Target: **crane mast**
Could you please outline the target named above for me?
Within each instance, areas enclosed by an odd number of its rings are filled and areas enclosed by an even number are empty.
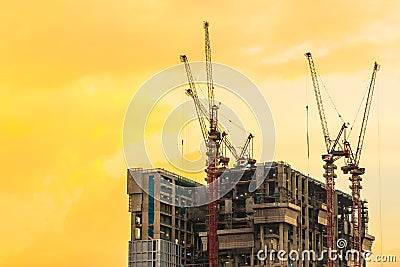
[[[330,256],[328,256],[328,267],[333,267],[335,264],[334,258],[330,251],[334,249],[336,244],[335,221],[334,207],[335,203],[335,183],[334,179],[338,176],[334,173],[337,167],[334,163],[335,161],[343,156],[348,157],[348,153],[342,149],[339,142],[342,135],[345,136],[344,132],[347,126],[344,122],[338,134],[336,139],[332,142],[330,138],[325,114],[316,71],[314,62],[311,53],[307,52],[305,55],[308,61],[313,83],[314,91],[318,108],[327,154],[322,155],[322,158],[325,163],[323,166],[324,170],[324,177],[326,181],[325,187],[326,191],[327,219],[326,233],[327,247]],[[335,149],[339,146],[339,150]]]
[[[218,237],[217,233],[218,227],[218,209],[216,197],[218,192],[217,181],[218,165],[220,161],[219,156],[219,150],[221,142],[221,133],[217,130],[218,122],[218,107],[215,105],[214,100],[212,72],[211,51],[209,32],[208,28],[209,24],[206,20],[203,25],[205,32],[205,46],[206,66],[208,97],[210,116],[210,120],[209,141],[207,147],[208,151],[207,152],[208,157],[207,164],[207,182],[209,185],[208,192],[209,196],[208,213],[208,236],[207,243],[208,249],[209,267],[218,267]]]
[[[211,52],[211,48],[208,27],[209,29],[209,22],[205,21],[203,25],[205,32],[205,47],[206,67],[207,84],[208,94],[208,102],[210,111],[210,115],[212,112],[212,108],[214,105],[214,95],[213,90],[214,90],[212,74],[212,65]]]
[[[357,251],[359,255],[361,255],[362,249],[362,240],[361,217],[361,190],[362,188],[361,183],[362,179],[361,175],[365,174],[365,168],[359,167],[359,163],[363,146],[370,109],[371,107],[373,94],[375,85],[376,75],[380,67],[378,63],[375,62],[371,79],[368,90],[368,94],[361,127],[359,136],[358,141],[357,149],[355,154],[353,154],[349,142],[345,141],[345,149],[351,152],[346,165],[341,168],[346,175],[349,171],[352,176],[348,178],[351,182],[350,188],[352,192],[352,208],[351,210],[352,214],[353,236],[353,250]],[[354,257],[354,264],[353,266],[357,267],[361,266],[360,257]]]

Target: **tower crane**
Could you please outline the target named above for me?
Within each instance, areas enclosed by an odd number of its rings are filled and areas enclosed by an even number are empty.
[[[214,104],[207,110],[202,104],[199,99],[190,67],[186,56],[181,54],[180,59],[184,64],[190,88],[186,90],[186,94],[192,98],[194,102],[203,137],[205,141],[207,152],[206,168],[208,189],[207,192],[209,200],[208,209],[208,215],[207,219],[208,225],[208,241],[207,243],[208,249],[209,267],[218,267],[218,237],[217,233],[218,227],[218,211],[216,198],[218,190],[217,183],[218,168],[221,161],[220,148],[222,139],[226,139],[224,134],[219,130],[218,123],[218,107]],[[209,94],[208,103],[209,105],[214,102],[209,100],[210,96]],[[209,129],[207,130],[206,122],[209,122]]]
[[[350,152],[350,155],[346,162],[346,165],[341,168],[344,173],[346,174],[350,172],[351,176],[349,179],[351,182],[350,188],[352,192],[352,209],[353,241],[353,249],[361,255],[362,250],[361,229],[361,206],[360,193],[362,188],[361,183],[362,179],[361,175],[365,174],[365,168],[359,167],[359,164],[365,136],[367,124],[373,96],[377,71],[379,70],[380,66],[377,62],[375,62],[371,79],[368,90],[368,94],[361,127],[359,136],[358,141],[357,149],[355,153],[352,152],[350,144],[346,139],[344,145],[346,150]],[[360,256],[354,258],[354,267],[360,267]]]
[[[208,243],[207,241],[208,251],[209,267],[218,267],[218,237],[217,233],[218,227],[218,209],[217,204],[218,184],[217,180],[218,176],[228,164],[230,159],[221,154],[221,145],[224,144],[229,150],[238,163],[243,160],[245,152],[254,136],[250,133],[242,150],[239,154],[230,141],[227,134],[218,123],[218,111],[219,107],[215,104],[214,95],[214,89],[212,73],[211,51],[209,33],[209,24],[207,21],[203,24],[205,32],[205,44],[206,66],[208,97],[207,96],[208,110],[199,99],[190,66],[186,55],[181,55],[179,59],[184,63],[189,85],[189,89],[185,93],[193,99],[202,134],[206,144],[207,154],[206,166],[207,180],[207,192],[209,200],[207,221],[208,225]],[[248,159],[249,164],[254,165],[256,160]],[[206,126],[208,122],[209,127]]]
[[[203,139],[207,142],[208,137],[207,122],[211,124],[210,115],[207,110],[207,109],[199,99],[193,76],[188,59],[186,55],[181,55],[180,59],[184,64],[186,73],[188,78],[189,88],[185,90],[186,94],[192,98],[195,104],[196,111],[202,133]],[[223,144],[226,146],[236,161],[237,165],[241,165],[248,164],[253,165],[256,163],[255,159],[252,159],[250,145],[252,140],[255,136],[250,132],[248,136],[243,147],[240,152],[237,152],[236,149],[229,140],[228,135],[222,128],[218,123],[216,129],[219,134]],[[227,156],[220,154],[220,162],[224,165],[228,165],[230,158],[226,157]],[[249,157],[244,157],[247,150]]]
[[[254,165],[255,163],[255,159],[252,158],[252,152],[253,148],[249,146],[252,145],[252,141],[254,137],[255,136],[251,133],[250,133],[247,138],[245,143],[239,155],[237,160],[239,161],[240,160],[244,162],[241,164],[247,164]],[[248,157],[245,157],[245,154],[248,149]]]
[[[334,163],[335,161],[344,156],[349,158],[349,153],[341,147],[340,140],[347,127],[346,123],[343,124],[335,140],[331,140],[329,134],[328,127],[321,96],[316,69],[311,53],[307,52],[305,55],[308,61],[311,73],[312,80],[318,109],[326,148],[327,154],[322,155],[322,158],[325,163],[323,166],[325,171],[323,176],[326,180],[326,194],[327,216],[327,231],[326,235],[327,241],[327,248],[331,250],[335,248],[335,216],[334,212],[335,194],[335,183],[334,178],[336,178],[335,170],[337,167]],[[328,256],[328,267],[334,267],[334,262],[332,256]]]

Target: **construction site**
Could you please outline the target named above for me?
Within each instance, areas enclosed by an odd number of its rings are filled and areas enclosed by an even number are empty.
[[[207,197],[210,201],[205,205],[196,205],[198,196],[195,192],[181,193],[178,187],[193,188],[205,185],[190,177],[185,177],[161,168],[128,168],[127,173],[127,193],[129,197],[129,211],[131,215],[128,267],[151,266],[173,267],[177,266],[218,267],[260,266],[323,267],[367,266],[367,262],[360,256],[366,251],[372,251],[374,236],[368,232],[368,202],[361,199],[362,179],[366,169],[360,166],[361,156],[374,89],[375,81],[379,66],[375,61],[369,84],[357,144],[350,143],[347,137],[348,124],[344,122],[340,129],[333,129],[339,134],[331,138],[322,100],[316,68],[311,53],[305,53],[313,85],[325,147],[321,147],[321,177],[312,177],[292,168],[290,164],[282,161],[260,162],[253,158],[253,134],[249,134],[244,146],[238,151],[218,120],[218,105],[214,98],[209,23],[204,21],[205,43],[205,69],[207,76],[207,104],[200,100],[187,56],[181,54],[180,59],[186,70],[188,88],[185,92],[193,101],[193,107],[196,111],[203,139],[206,145],[207,160],[204,164]],[[349,176],[349,194],[335,188],[335,179],[339,172]],[[352,252],[353,258],[338,256],[340,250]],[[315,256],[302,257],[304,251],[312,251]],[[345,164],[339,167],[334,163],[339,159],[344,159]],[[294,259],[288,257],[289,251],[300,256]],[[284,261],[277,252],[283,250],[286,254]],[[251,187],[254,181],[258,181],[256,188]],[[227,193],[219,194],[227,188]],[[229,176],[237,179],[224,179]]]

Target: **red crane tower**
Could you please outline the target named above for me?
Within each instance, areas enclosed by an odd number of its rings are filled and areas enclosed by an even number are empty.
[[[365,174],[365,168],[359,167],[359,164],[364,141],[369,114],[371,106],[377,72],[380,67],[375,61],[371,80],[368,89],[368,94],[364,111],[363,119],[359,136],[358,141],[357,149],[354,155],[351,149],[350,144],[346,139],[344,144],[345,150],[350,152],[350,156],[347,160],[346,165],[341,168],[346,175],[349,171],[352,176],[348,179],[352,182],[350,188],[352,192],[352,214],[353,236],[353,249],[358,252],[358,256],[354,258],[354,265],[352,266],[359,267],[360,265],[360,256],[362,251],[361,232],[361,204],[360,193],[362,188],[361,183],[362,179],[361,175]]]
[[[207,219],[208,227],[208,249],[209,267],[218,267],[218,238],[217,234],[218,226],[218,211],[216,198],[218,190],[217,185],[217,181],[220,161],[221,159],[220,151],[221,143],[224,138],[225,133],[220,131],[218,124],[218,107],[209,99],[209,104],[213,104],[209,110],[206,109],[199,99],[190,67],[186,55],[181,55],[180,57],[185,66],[190,88],[186,90],[186,94],[193,98],[203,137],[206,143],[207,153],[206,167],[207,179],[207,192],[209,201],[208,208],[208,215]],[[229,161],[227,158],[223,163],[226,165]],[[206,122],[209,122],[209,129],[207,130]],[[211,94],[213,93],[211,89]]]
[[[206,71],[207,75],[208,101],[208,110],[201,102],[198,96],[194,80],[187,57],[183,55],[180,56],[181,62],[184,63],[189,85],[189,89],[186,90],[186,94],[192,98],[194,102],[203,137],[205,141],[207,149],[207,159],[206,164],[207,182],[208,188],[207,192],[209,201],[207,221],[208,227],[208,249],[209,267],[218,267],[218,237],[217,233],[218,227],[218,209],[217,205],[218,185],[217,178],[224,170],[228,164],[230,159],[222,154],[221,144],[224,144],[229,150],[237,162],[243,164],[243,160],[248,164],[254,165],[256,161],[250,158],[251,150],[250,143],[255,136],[250,133],[246,140],[245,145],[239,154],[229,140],[226,132],[222,130],[218,123],[218,111],[219,107],[215,104],[214,95],[214,90],[212,74],[212,68],[209,32],[208,28],[210,23],[204,21],[205,37]],[[245,158],[245,151],[249,148],[249,158]],[[207,129],[207,121],[210,127]]]
[[[218,237],[217,233],[218,227],[218,209],[216,197],[217,197],[217,182],[218,176],[217,176],[219,161],[219,150],[222,139],[221,132],[217,130],[218,122],[218,108],[215,104],[214,99],[214,88],[212,75],[211,51],[208,26],[209,28],[209,23],[204,21],[205,37],[205,44],[206,66],[207,82],[209,106],[210,122],[209,135],[207,147],[207,153],[208,159],[206,164],[207,166],[206,173],[207,171],[207,182],[209,186],[209,200],[211,201],[208,205],[208,239],[207,243],[208,249],[209,267],[218,267]]]
[[[347,126],[344,122],[335,140],[331,140],[329,134],[327,123],[318,82],[317,72],[310,52],[304,54],[305,55],[309,63],[313,85],[319,113],[327,154],[322,155],[322,158],[325,163],[323,167],[325,171],[324,176],[326,180],[326,194],[327,216],[327,230],[326,234],[327,242],[327,248],[331,250],[335,249],[335,216],[334,212],[335,196],[335,185],[334,178],[336,178],[335,170],[338,167],[333,163],[343,156],[348,157],[350,156],[346,151],[342,149],[339,141]],[[329,254],[328,257],[328,267],[334,267],[333,255]],[[338,146],[339,150],[335,150]]]

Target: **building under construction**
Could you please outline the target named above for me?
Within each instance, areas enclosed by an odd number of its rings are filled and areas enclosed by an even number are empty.
[[[290,165],[283,162],[273,162],[271,163],[260,163],[255,166],[248,165],[243,167],[240,179],[226,195],[217,201],[218,216],[218,266],[310,266],[314,267],[327,265],[327,258],[322,251],[327,249],[326,233],[327,229],[326,187],[324,183],[292,169]],[[189,206],[196,196],[192,194],[182,195],[174,191],[174,185],[189,187],[200,186],[197,182],[162,169],[128,169],[127,178],[127,192],[129,196],[129,211],[131,215],[131,239],[129,243],[129,267],[144,266],[209,266],[207,250],[207,206],[182,208],[175,204],[184,201]],[[334,196],[335,240],[342,238],[348,242],[344,249],[351,249],[353,245],[353,227],[351,221],[352,196],[336,189]],[[361,222],[362,250],[371,250],[374,237],[368,233],[368,209],[366,201],[362,201]],[[273,252],[279,250],[300,252],[299,260],[281,261]],[[252,193],[248,189],[251,181],[255,174],[265,177],[260,186]],[[335,261],[334,266],[353,266],[352,262],[344,258]],[[301,257],[302,251],[315,251],[316,258]],[[218,179],[218,187],[226,186],[223,179]],[[225,171],[234,174],[238,168],[229,168]],[[267,254],[258,252],[267,248]]]
[[[162,169],[128,169],[128,181],[129,209],[131,213],[131,239],[129,247],[129,267],[140,266],[205,266],[211,267],[230,266],[286,266],[295,267],[324,266],[328,267],[365,266],[366,262],[357,255],[353,258],[346,255],[349,250],[358,254],[371,249],[374,237],[368,234],[368,213],[367,202],[360,199],[362,177],[366,170],[359,165],[374,88],[375,80],[379,65],[375,62],[367,97],[357,148],[353,151],[346,132],[347,125],[344,121],[337,138],[330,137],[318,82],[318,74],[310,52],[305,54],[309,64],[327,153],[321,156],[324,163],[324,183],[294,170],[287,164],[280,162],[255,163],[250,145],[254,136],[250,133],[243,149],[239,153],[218,121],[219,104],[215,103],[209,31],[209,23],[204,21],[207,88],[207,105],[200,100],[187,56],[179,56],[185,67],[189,88],[185,91],[193,100],[206,149],[207,158],[205,164],[207,186],[204,192],[208,201],[203,206],[199,205],[199,196],[195,188],[202,185],[189,178],[185,178]],[[344,157],[346,163],[341,169],[345,174],[350,173],[351,195],[335,190],[336,166],[333,162]],[[227,148],[235,162],[234,167],[228,167],[230,157],[226,152]],[[180,192],[182,186],[194,189]],[[236,177],[234,183],[229,177]],[[330,250],[338,250],[336,254]],[[303,251],[308,253],[305,258]]]

